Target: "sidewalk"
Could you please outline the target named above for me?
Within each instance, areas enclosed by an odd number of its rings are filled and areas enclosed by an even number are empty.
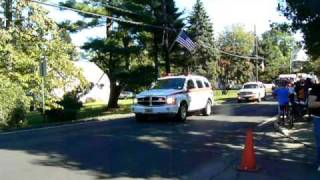
[[[296,122],[295,121],[294,126],[292,129],[288,129],[282,126],[280,126],[276,121],[274,124],[275,129],[279,132],[285,136],[298,143],[302,144],[307,147],[315,148],[315,142],[313,128],[313,122],[311,121],[302,121],[300,122]]]

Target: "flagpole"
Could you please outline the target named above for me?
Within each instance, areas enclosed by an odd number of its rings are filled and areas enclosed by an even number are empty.
[[[172,43],[170,47],[168,52],[172,52],[171,51],[175,43],[178,38],[182,33],[183,32],[183,28],[182,27],[179,33],[176,37],[174,41]]]

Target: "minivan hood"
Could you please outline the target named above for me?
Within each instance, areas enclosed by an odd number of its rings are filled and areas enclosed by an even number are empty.
[[[250,88],[248,89],[240,89],[239,92],[255,92],[259,90],[255,88]]]
[[[182,92],[184,92],[183,90],[171,89],[154,89],[150,90],[147,90],[142,92],[137,95],[138,99],[139,97],[152,96],[167,96]]]

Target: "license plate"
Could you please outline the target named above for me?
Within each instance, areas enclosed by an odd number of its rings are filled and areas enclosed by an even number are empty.
[[[145,113],[152,113],[154,111],[150,108],[146,109],[145,108]]]

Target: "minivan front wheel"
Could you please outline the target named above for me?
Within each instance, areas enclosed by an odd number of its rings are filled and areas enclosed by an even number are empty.
[[[180,106],[180,107],[176,116],[176,120],[178,121],[182,121],[182,122],[186,121],[187,116],[187,112],[188,108],[186,103],[182,103]]]

